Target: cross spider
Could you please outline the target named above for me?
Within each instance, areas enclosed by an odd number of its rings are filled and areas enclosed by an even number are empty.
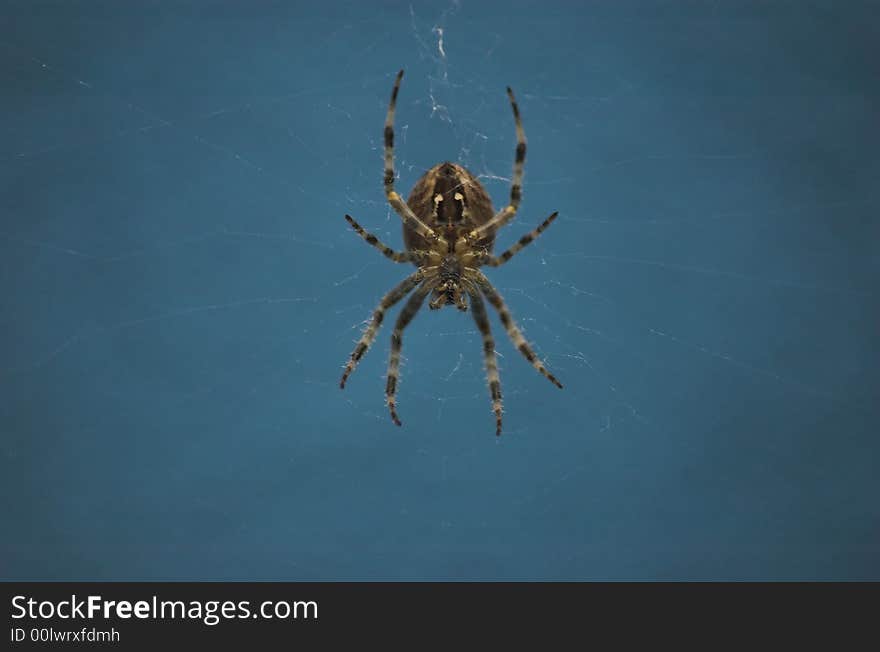
[[[502,433],[502,397],[494,342],[483,297],[498,311],[501,321],[514,345],[537,370],[560,389],[561,384],[546,368],[525,339],[497,290],[478,268],[485,265],[497,267],[505,263],[542,233],[558,217],[555,211],[540,225],[498,256],[491,254],[496,232],[514,217],[520,204],[526,142],[518,107],[511,89],[506,90],[514,115],[517,143],[509,204],[495,214],[490,198],[481,184],[468,170],[458,164],[445,162],[435,165],[417,181],[406,203],[395,190],[393,161],[394,119],[397,96],[403,74],[401,69],[396,77],[384,126],[384,186],[387,200],[403,221],[404,252],[395,252],[365,230],[349,214],[344,217],[362,238],[394,262],[415,264],[418,269],[385,295],[373,313],[371,320],[350,356],[340,382],[341,389],[375,338],[386,311],[414,290],[398,317],[391,338],[391,350],[387,376],[386,396],[392,419],[397,426],[402,425],[395,408],[403,330],[414,317],[429,294],[431,310],[454,304],[460,311],[467,311],[469,298],[474,319],[483,339],[483,352],[496,425],[496,436]]]

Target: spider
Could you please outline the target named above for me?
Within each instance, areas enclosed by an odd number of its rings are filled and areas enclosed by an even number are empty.
[[[397,72],[384,125],[384,187],[387,201],[403,221],[403,234],[406,250],[399,253],[385,245],[346,214],[345,219],[364,240],[395,263],[414,263],[417,270],[388,292],[374,310],[371,320],[350,356],[340,382],[342,388],[360,360],[373,342],[388,310],[412,292],[400,313],[391,336],[391,349],[387,375],[386,398],[391,418],[396,425],[402,425],[395,406],[403,331],[415,316],[428,296],[430,310],[453,304],[461,311],[468,310],[468,300],[483,341],[483,353],[496,426],[496,436],[502,431],[502,396],[494,343],[484,299],[498,312],[502,323],[514,345],[539,372],[560,389],[563,385],[550,373],[523,336],[499,293],[479,268],[483,266],[497,267],[504,264],[541,234],[558,217],[555,211],[536,228],[498,256],[491,254],[496,231],[513,219],[520,203],[526,144],[526,140],[518,106],[511,88],[506,88],[515,123],[517,142],[509,204],[496,214],[489,196],[479,181],[465,167],[449,162],[439,163],[426,172],[415,184],[406,203],[395,190],[394,151],[394,119],[397,98],[403,73]]]

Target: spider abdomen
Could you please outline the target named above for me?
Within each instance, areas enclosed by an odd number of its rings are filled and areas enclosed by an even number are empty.
[[[433,166],[415,184],[406,202],[414,213],[429,227],[453,242],[459,236],[490,221],[495,214],[490,197],[480,182],[463,166],[448,161]],[[404,241],[408,250],[427,250],[431,245],[411,227],[404,223],[403,230]],[[489,233],[476,245],[490,252],[494,243],[494,233]]]

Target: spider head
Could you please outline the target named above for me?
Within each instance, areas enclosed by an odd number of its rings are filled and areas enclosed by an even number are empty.
[[[466,300],[466,295],[461,286],[460,282],[455,279],[449,278],[439,284],[433,291],[431,300],[429,304],[430,309],[435,310],[447,305],[454,305],[461,311],[466,311],[468,307]]]

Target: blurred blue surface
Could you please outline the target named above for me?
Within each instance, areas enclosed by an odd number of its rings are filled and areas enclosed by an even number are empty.
[[[880,579],[878,319],[880,8],[876,2],[645,2],[610,3],[228,3],[2,2],[0,128],[0,342],[1,578],[14,579]],[[506,403],[505,434],[496,440],[476,328],[468,314],[423,311],[405,333],[398,429],[383,406],[388,323],[342,393],[336,383],[373,304],[407,272],[364,244],[342,219],[346,211],[395,247],[401,246],[400,222],[382,195],[381,128],[395,71],[406,68],[398,109],[398,188],[405,194],[424,170],[440,160],[456,160],[481,176],[498,207],[507,195],[515,141],[505,85],[517,90],[529,143],[522,211],[498,241],[506,247],[555,209],[560,220],[506,267],[488,272],[565,390],[556,390],[517,354],[493,315]]]

